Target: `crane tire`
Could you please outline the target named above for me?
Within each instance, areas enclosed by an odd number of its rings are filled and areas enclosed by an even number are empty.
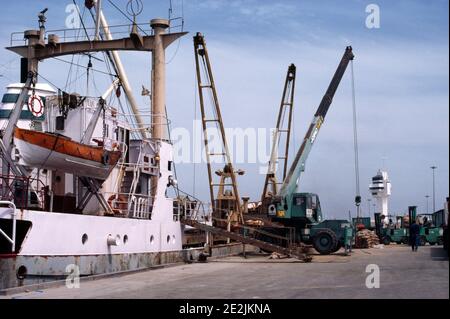
[[[338,245],[338,241],[335,234],[332,230],[328,229],[323,229],[319,231],[318,231],[314,237],[313,240],[313,245],[316,251],[320,253],[322,255],[328,255],[338,250],[336,248]]]

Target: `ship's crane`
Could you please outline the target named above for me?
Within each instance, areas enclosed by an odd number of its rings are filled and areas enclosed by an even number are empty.
[[[265,204],[274,196],[278,193],[279,188],[286,176],[288,167],[288,159],[290,138],[292,119],[292,114],[294,103],[294,96],[296,77],[296,66],[292,63],[288,68],[286,77],[275,130],[273,136],[270,159],[261,198],[262,209],[268,208]],[[280,143],[284,144],[284,155],[279,157],[280,147]],[[277,175],[278,168],[282,169],[282,173]],[[281,175],[281,179],[277,178]]]
[[[197,33],[194,37],[194,46],[199,97],[202,120],[202,125],[207,164],[211,202],[213,206],[213,211],[217,226],[223,223],[224,218],[227,228],[230,229],[232,223],[243,223],[242,209],[241,207],[236,175],[242,175],[243,171],[235,171],[232,164],[230,153],[227,142],[216,89],[209,57],[204,37],[201,33]],[[214,145],[215,150],[210,144],[209,136],[214,128],[218,135],[220,145]],[[213,163],[225,164],[223,169],[213,170]],[[219,182],[214,180],[214,173],[221,178]]]
[[[279,192],[272,200],[267,212],[273,221],[279,222],[286,226],[295,227],[299,236],[301,241],[313,243],[316,250],[323,254],[327,254],[337,250],[340,246],[344,245],[347,234],[345,230],[348,222],[342,220],[322,221],[322,216],[319,199],[316,194],[302,193],[297,193],[298,182],[301,174],[304,170],[306,161],[323,123],[337,89],[340,83],[350,61],[354,59],[351,46],[347,47],[338,67],[320,104],[306,133],[306,134]]]

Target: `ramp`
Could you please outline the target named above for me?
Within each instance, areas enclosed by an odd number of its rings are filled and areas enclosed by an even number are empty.
[[[245,236],[241,234],[233,232],[230,232],[221,228],[211,226],[192,220],[182,219],[181,223],[210,233],[228,238],[244,244],[248,244],[262,249],[264,250],[281,254],[296,258],[305,262],[308,262],[312,260],[312,257],[305,252],[306,246],[302,245],[298,246],[284,247],[253,238]]]

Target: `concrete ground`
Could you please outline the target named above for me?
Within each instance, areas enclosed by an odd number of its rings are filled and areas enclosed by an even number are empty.
[[[449,298],[449,261],[441,247],[420,247],[418,252],[412,253],[409,247],[392,245],[381,249],[355,250],[351,256],[344,256],[340,253],[329,256],[314,256],[313,262],[305,264],[291,259],[272,260],[265,255],[250,256],[246,259],[239,257],[211,260],[206,263],[195,263],[137,273],[118,277],[82,282],[77,290],[60,287],[8,296],[8,298],[130,298],[217,298],[221,299],[260,298],[276,298],[280,299],[295,298],[421,298]],[[369,274],[365,268],[372,263],[380,268],[380,287],[371,289],[366,288],[366,279]]]

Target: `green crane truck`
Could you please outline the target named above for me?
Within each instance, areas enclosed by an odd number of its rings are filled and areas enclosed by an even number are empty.
[[[298,191],[298,182],[301,174],[305,168],[305,163],[312,147],[316,139],[340,82],[350,61],[354,59],[351,46],[347,47],[333,78],[315,114],[302,143],[278,193],[270,199],[267,213],[271,220],[289,227],[295,228],[296,232],[297,240],[308,244],[312,244],[317,251],[321,254],[329,254],[336,251],[341,247],[348,247],[351,243],[354,237],[354,232],[350,221],[344,220],[323,220],[322,215],[319,198],[317,194],[309,193],[303,193]]]

